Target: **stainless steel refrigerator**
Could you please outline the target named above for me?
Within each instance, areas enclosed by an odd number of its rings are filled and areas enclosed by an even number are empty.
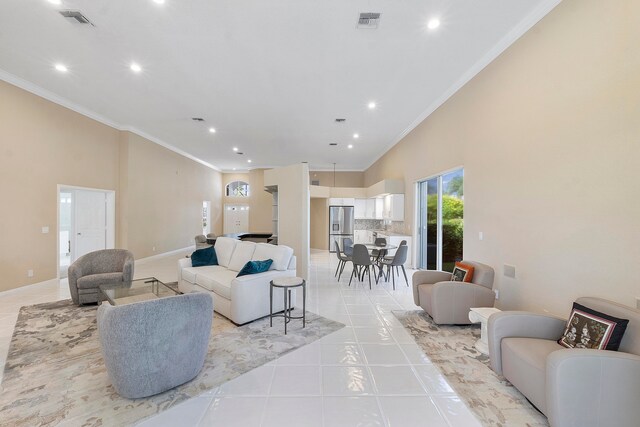
[[[353,242],[354,226],[354,206],[329,206],[329,248],[331,253],[336,251],[335,245],[337,240],[341,250],[344,250],[343,239],[350,238]]]

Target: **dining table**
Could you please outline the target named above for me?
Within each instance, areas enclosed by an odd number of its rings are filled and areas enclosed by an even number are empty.
[[[366,243],[364,245],[371,254],[374,250],[378,250],[377,256],[374,261],[375,265],[380,269],[380,274],[382,271],[382,267],[381,263],[384,258],[388,253],[388,251],[393,250],[398,248],[398,245],[386,244],[381,245],[373,243]]]

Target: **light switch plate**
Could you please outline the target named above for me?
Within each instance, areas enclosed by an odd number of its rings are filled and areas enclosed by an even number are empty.
[[[503,268],[503,272],[504,276],[514,278],[516,277],[516,267],[512,265],[504,264]]]
[[[483,233],[481,230],[478,235],[479,240],[482,241],[483,239]]]
[[[640,297],[636,297],[636,308],[639,309],[640,309]]]
[[[41,228],[43,234],[45,234],[49,233],[49,227],[47,226],[43,226],[42,229]]]

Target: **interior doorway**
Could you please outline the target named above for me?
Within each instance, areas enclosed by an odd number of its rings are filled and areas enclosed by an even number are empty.
[[[224,209],[224,234],[235,233],[249,232],[249,206],[242,204],[225,204]]]
[[[202,234],[206,236],[211,232],[211,214],[210,210],[211,202],[209,201],[203,201],[202,220],[202,226],[203,232]]]
[[[115,193],[114,191],[58,185],[58,246],[57,257],[59,278],[66,278],[69,265],[81,256],[89,252],[101,249],[115,248]]]

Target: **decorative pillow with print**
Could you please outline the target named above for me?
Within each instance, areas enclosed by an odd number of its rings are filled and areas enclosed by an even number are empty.
[[[563,335],[558,342],[562,346],[569,348],[600,349],[617,351],[619,347],[629,321],[628,319],[620,319],[591,309],[577,303],[573,303],[573,308]]]
[[[452,275],[451,281],[471,282],[473,277],[474,271],[474,267],[471,265],[459,262],[456,262]]]

